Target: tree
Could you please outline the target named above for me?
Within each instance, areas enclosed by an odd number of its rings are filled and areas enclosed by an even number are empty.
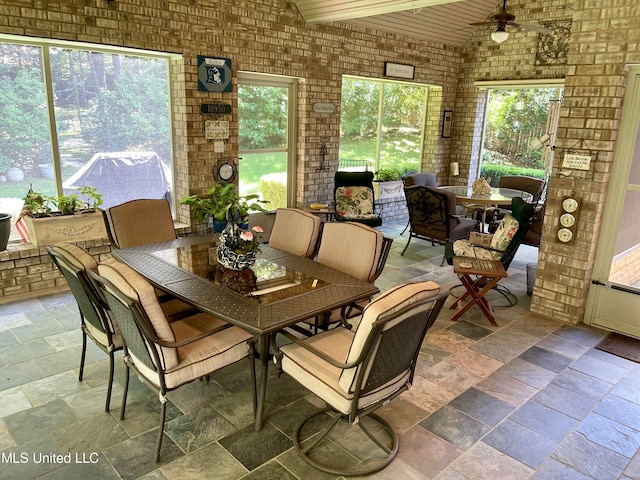
[[[33,47],[25,47],[7,44],[0,44],[3,63],[0,73],[0,140],[0,173],[13,165],[29,171],[34,165],[50,159],[44,157],[50,147],[48,124],[48,112],[40,62],[40,49]]]
[[[246,150],[276,148],[284,148],[287,144],[287,113],[288,92],[287,88],[264,86],[242,85],[238,96],[240,124],[239,128],[240,150]]]

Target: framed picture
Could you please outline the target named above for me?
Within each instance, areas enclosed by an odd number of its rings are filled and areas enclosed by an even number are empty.
[[[453,114],[453,110],[445,110],[443,113],[443,118],[442,129],[441,138],[450,138],[451,134]]]

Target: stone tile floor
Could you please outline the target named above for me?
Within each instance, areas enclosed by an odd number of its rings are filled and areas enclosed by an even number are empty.
[[[492,327],[474,306],[458,323],[451,322],[450,300],[424,341],[413,387],[381,410],[383,415],[401,435],[399,453],[391,465],[373,477],[383,479],[591,479],[640,478],[640,365],[592,348],[607,333],[583,325],[569,326],[528,313],[530,301],[526,293],[526,264],[535,261],[537,249],[522,247],[510,268],[506,284],[520,301],[509,308],[501,296],[491,293],[500,327]],[[152,462],[160,414],[158,398],[140,382],[132,381],[125,421],[119,419],[124,368],[119,355],[110,413],[103,412],[109,360],[91,343],[83,382],[77,380],[81,343],[77,310],[70,293],[0,305],[0,479],[136,479],[331,479],[308,466],[296,456],[290,437],[296,422],[321,404],[287,376],[270,376],[268,389],[267,424],[261,432],[254,432],[246,365],[242,362],[215,374],[209,382],[197,381],[171,393],[161,463]],[[405,256],[399,256],[407,239],[399,236],[405,222],[390,222],[381,228],[395,240],[385,271],[376,284],[383,290],[404,281],[430,279],[447,286],[456,280],[450,267],[439,268],[444,248],[414,239]],[[69,463],[51,463],[46,456],[70,453]],[[353,452],[360,450],[357,441],[344,445]]]

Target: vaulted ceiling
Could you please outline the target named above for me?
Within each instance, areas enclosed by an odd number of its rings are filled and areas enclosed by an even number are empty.
[[[423,39],[431,42],[453,46],[461,46],[471,33],[474,27],[469,24],[483,21],[496,12],[502,3],[500,0],[294,0],[306,21],[313,23],[320,23],[342,21],[376,29]],[[493,27],[486,27],[488,35]]]

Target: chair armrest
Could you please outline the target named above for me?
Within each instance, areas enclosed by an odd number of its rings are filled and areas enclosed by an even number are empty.
[[[341,369],[348,369],[357,366],[361,363],[363,359],[359,358],[352,362],[348,363],[340,362],[329,356],[323,352],[309,345],[297,337],[285,331],[278,332],[283,335],[294,343],[309,351],[331,365]],[[280,351],[279,355],[283,355]]]

